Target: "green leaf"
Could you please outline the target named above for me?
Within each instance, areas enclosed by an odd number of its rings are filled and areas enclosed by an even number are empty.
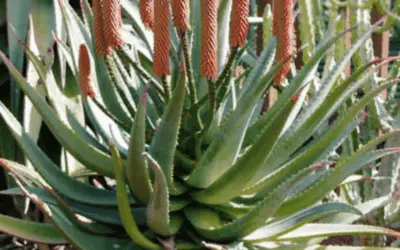
[[[101,174],[111,177],[113,176],[111,165],[111,157],[105,154],[97,149],[86,143],[83,139],[79,137],[62,122],[57,117],[52,109],[47,104],[43,98],[35,92],[35,91],[27,82],[1,51],[0,53],[0,57],[6,65],[10,72],[16,80],[19,86],[29,98],[42,116],[43,119],[55,136],[67,150],[87,167]]]
[[[141,233],[133,216],[130,206],[127,192],[125,183],[124,170],[120,158],[119,153],[114,145],[109,145],[113,156],[115,173],[117,194],[118,207],[122,223],[127,233],[133,241],[140,246],[150,249],[160,250],[161,248],[157,245],[148,239]]]
[[[222,221],[217,212],[209,208],[203,207],[189,207],[184,209],[184,212],[186,217],[192,225],[194,225],[196,230],[207,230],[211,228],[219,228],[223,226],[223,225]]]
[[[303,249],[324,250],[398,250],[398,248],[388,247],[367,247],[361,246],[363,247],[351,246],[337,246],[327,245],[329,246],[321,245],[316,245],[308,243],[290,244],[285,244],[287,243],[280,244],[276,242],[270,243],[272,242],[267,242],[263,243],[255,244],[256,249],[275,249],[282,250]]]
[[[43,60],[46,66],[51,66],[54,59],[54,55],[51,49],[54,43],[54,38],[53,33],[56,29],[56,24],[55,9],[54,7],[55,1],[41,0],[33,0],[32,3],[31,14],[33,27],[33,39],[35,39],[40,55],[44,60]],[[23,7],[26,8],[26,6]]]
[[[167,236],[170,235],[170,231],[169,226],[170,226],[169,207],[169,192],[166,178],[161,168],[157,162],[151,156],[147,154],[147,158],[151,165],[154,172],[155,178],[153,187],[153,191],[150,197],[147,207],[147,224],[151,230],[163,236]]]
[[[216,205],[212,206],[216,210],[224,212],[227,216],[231,217],[234,219],[236,219],[242,216],[250,211],[255,206],[234,202],[232,201],[225,204],[220,205]]]
[[[185,84],[185,78],[181,78],[175,88],[172,98],[169,102],[167,107],[158,126],[154,135],[149,149],[149,153],[160,166],[162,169],[167,180],[169,192],[173,195],[177,195],[182,193],[185,191],[183,187],[175,185],[173,180],[174,168],[173,170],[174,158],[179,132],[184,102],[186,93]]]
[[[337,165],[326,175],[322,177],[323,178],[303,192],[299,194],[292,198],[284,204],[281,208],[278,213],[280,215],[286,215],[312,204],[323,198],[325,194],[332,190],[336,187],[350,175],[356,171],[370,162],[385,156],[388,155],[399,152],[399,149],[390,149],[378,150],[362,154],[356,154],[345,162],[341,164]]]
[[[339,75],[350,60],[352,56],[363,43],[365,43],[365,39],[370,38],[370,34],[368,31],[366,36],[362,37],[354,44],[351,47],[325,78],[321,81],[321,87],[311,100],[306,109],[296,119],[292,125],[283,137],[281,142],[277,146],[278,153],[274,155],[275,157],[267,164],[271,165],[271,169],[278,167],[281,163],[285,162],[290,155],[294,152],[316,131],[325,123],[344,102],[346,100],[363,84],[370,78],[368,73],[366,77],[364,73],[374,64],[368,64],[358,70],[336,88],[332,89]],[[259,172],[259,176],[267,174]],[[364,76],[359,80],[357,79],[361,76]]]
[[[2,102],[0,104],[0,113],[4,120],[10,128],[12,134],[26,155],[46,182],[59,192],[70,198],[83,203],[96,205],[109,206],[116,206],[117,202],[115,196],[115,192],[103,190],[90,186],[70,177],[61,171],[59,167],[52,162],[40,149],[36,143],[24,132],[21,126],[7,109]]]
[[[122,249],[127,246],[131,244],[131,242],[124,238],[120,238],[91,234],[81,230],[72,224],[58,207],[50,205],[49,208],[51,211],[51,218],[57,226],[69,240],[71,242],[80,249],[85,250],[111,249],[120,248]]]
[[[187,183],[193,186],[201,188],[205,188],[211,185],[227,171],[228,171],[235,162],[238,156],[246,129],[254,111],[259,99],[270,85],[273,77],[282,64],[277,64],[273,68],[254,84],[249,87],[240,100],[237,107],[230,115],[225,125],[215,137],[198,164],[187,180]],[[272,52],[275,48],[276,40],[272,40],[268,46],[268,51]]]
[[[340,213],[340,212],[348,214],[350,213],[360,215],[361,212],[352,206],[346,204],[340,203],[327,203],[325,204],[317,205],[303,210],[284,218],[275,221],[263,227],[258,229],[249,235],[245,237],[244,241],[251,242],[257,242],[269,240],[272,240],[276,238],[281,235],[291,231],[309,222],[311,222],[332,214]]]
[[[110,235],[116,232],[115,230],[110,227],[107,226],[97,222],[87,223],[80,220],[72,209],[64,199],[59,195],[58,195],[56,191],[45,185],[43,186],[46,190],[55,201],[56,202],[56,206],[62,211],[69,221],[73,224],[78,228],[83,231],[90,233],[102,235]]]
[[[0,159],[0,165],[10,171],[17,176],[22,178],[23,179],[27,180],[28,179],[32,181],[34,183],[38,185],[42,185],[46,183],[45,182],[41,176],[32,168],[27,167],[29,166],[19,164],[15,162],[4,159]]]
[[[250,72],[248,76],[244,79],[243,84],[243,88],[240,89],[241,93],[244,93],[243,90],[247,89],[255,81],[256,81],[259,76],[264,74],[268,71],[269,71],[274,61],[276,52],[275,50],[271,50],[269,46],[266,46],[265,47],[254,65],[254,67],[252,67]],[[268,45],[272,43],[273,44],[275,45],[276,40],[275,36],[270,39],[272,40],[268,42]]]
[[[273,187],[276,183],[280,183],[286,176],[299,169],[309,166],[319,160],[324,160],[320,158],[326,156],[320,153],[323,152],[331,151],[332,143],[336,141],[342,137],[342,133],[348,129],[357,113],[377,95],[386,88],[394,84],[389,82],[390,83],[383,84],[366,94],[362,99],[347,110],[346,114],[333,125],[325,134],[309,147],[300,153],[284,166],[276,171],[273,175],[267,177],[262,181],[252,187],[253,189],[255,186],[258,191],[260,188],[268,190],[268,186]],[[340,141],[338,143],[334,143],[336,146]]]
[[[379,208],[385,206],[385,205],[390,203],[392,197],[388,196],[384,196],[379,198],[373,199],[360,204],[355,205],[355,208],[362,212],[362,214],[366,215]],[[350,215],[349,214],[339,213],[340,214],[332,215],[320,221],[324,223],[345,224],[349,224],[353,223],[362,218],[362,216],[354,214]]]
[[[75,133],[77,134],[88,143],[99,150],[105,153],[109,152],[105,145],[99,141],[91,131],[84,127],[83,126],[72,113],[69,109],[67,109],[66,113],[68,121],[68,122]]]
[[[294,96],[300,89],[302,87],[309,83],[310,79],[314,76],[315,72],[317,69],[318,64],[324,55],[333,44],[346,33],[342,33],[332,38],[331,39],[328,35],[327,38],[319,43],[314,54],[308,63],[299,71],[286,89],[283,92],[278,99],[274,104],[262,117],[249,127],[246,133],[244,140],[243,147],[247,147],[256,139],[259,134],[268,123],[270,119],[278,114],[281,109],[290,101],[290,98]],[[332,30],[328,32],[332,33]]]
[[[227,202],[233,198],[242,194],[242,190],[247,186],[249,181],[253,178],[257,171],[269,157],[281,133],[287,118],[296,102],[293,101],[286,106],[275,119],[270,121],[269,125],[258,139],[246,153],[238,159],[234,165],[212,185],[204,190],[192,194],[193,198],[203,203],[212,204],[219,204]]]
[[[255,230],[265,225],[267,219],[273,216],[284,201],[288,193],[297,181],[309,173],[309,170],[304,170],[294,175],[291,179],[274,189],[265,199],[258,203],[256,207],[251,210],[246,214],[235,220],[229,223],[218,226],[218,222],[215,217],[209,227],[204,227],[208,225],[200,221],[204,220],[204,219],[201,213],[197,213],[197,209],[193,209],[191,213],[186,215],[187,219],[194,225],[198,233],[207,239],[218,241],[233,241],[242,238],[251,233]]]
[[[280,241],[294,241],[305,240],[322,237],[338,236],[351,235],[384,235],[398,237],[400,236],[400,234],[396,231],[381,227],[372,226],[364,225],[354,225],[332,224],[307,224],[303,226],[280,237],[275,240]]]
[[[53,225],[49,224],[38,223],[20,219],[15,218],[0,214],[0,231],[19,238],[33,242],[48,244],[65,244],[67,243],[63,236]]]
[[[9,54],[11,62],[18,69],[16,70],[22,71],[24,64],[24,57],[23,55],[24,51],[16,37],[25,42],[27,34],[28,29],[29,17],[30,14],[31,0],[7,0],[6,5],[7,12],[8,32],[8,46]],[[11,79],[11,86],[10,90],[11,100],[11,109],[13,113],[18,116],[21,97],[20,94],[20,90],[17,86],[14,79]]]
[[[147,204],[149,200],[152,190],[148,167],[147,168],[146,156],[142,154],[146,151],[145,147],[146,119],[146,112],[147,90],[144,93],[136,115],[130,138],[129,150],[126,169],[127,179],[128,184],[133,195],[139,199],[143,204]]]
[[[217,55],[218,61],[218,67],[219,69],[223,68],[227,60],[229,53],[230,46],[229,45],[229,33],[230,15],[232,7],[232,0],[223,0],[219,2],[218,13],[218,57]]]
[[[152,55],[152,53],[154,44],[153,43],[153,35],[151,32],[147,31],[142,22],[137,18],[139,15],[139,2],[138,0],[130,1],[126,0],[122,0],[121,2],[121,6],[123,11],[129,19],[134,29],[137,33],[141,39],[145,43],[147,48]]]
[[[73,200],[63,196],[63,199],[74,212],[81,215],[96,221],[108,224],[117,225],[122,225],[121,219],[119,215],[117,207],[106,207],[89,205],[79,202]],[[38,196],[41,200],[47,204],[56,206],[57,204],[55,199],[49,195],[49,193],[42,188],[30,187],[26,187],[26,190],[33,194]],[[132,210],[135,220],[139,226],[143,226],[146,224],[145,217],[145,208],[133,208]],[[7,195],[15,195],[22,196],[23,194],[19,188],[14,188],[6,190],[0,191],[0,194]]]
[[[177,234],[183,225],[184,223],[184,217],[179,214],[171,214],[170,220],[169,231],[170,234],[173,235]]]

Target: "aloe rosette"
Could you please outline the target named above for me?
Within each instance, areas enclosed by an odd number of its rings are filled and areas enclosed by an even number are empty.
[[[55,5],[61,10],[62,22],[66,26],[67,40],[56,39],[59,57],[55,64],[67,66],[73,78],[68,81],[79,87],[73,96],[84,112],[85,119],[79,119],[71,110],[71,97],[54,73],[58,68],[46,67],[30,46],[25,47],[26,56],[46,88],[46,95],[50,100],[43,98],[1,51],[0,57],[21,89],[64,150],[84,167],[72,173],[64,171],[44,153],[4,104],[0,102],[0,113],[33,168],[3,158],[0,163],[14,178],[19,188],[4,190],[1,194],[26,196],[51,220],[52,224],[28,221],[0,215],[0,231],[35,242],[49,244],[72,244],[81,249],[261,249],[275,248],[302,249],[309,247],[326,248],[320,244],[326,237],[346,235],[386,235],[398,237],[398,232],[382,227],[353,224],[371,209],[381,207],[384,197],[379,197],[356,206],[342,202],[324,202],[327,195],[367,164],[375,165],[378,158],[399,153],[399,147],[375,149],[384,141],[398,134],[397,130],[390,131],[370,141],[351,154],[331,158],[332,154],[359,125],[361,112],[378,95],[397,81],[396,77],[385,79],[350,105],[344,113],[339,110],[350,99],[354,99],[354,91],[364,84],[375,69],[398,58],[368,62],[346,79],[338,79],[342,71],[357,51],[381,24],[374,25],[358,38],[327,75],[320,76],[317,67],[343,33],[335,35],[328,31],[309,53],[307,62],[295,75],[286,71],[294,52],[292,48],[283,52],[276,42],[283,38],[291,47],[292,33],[274,32],[277,36],[265,41],[265,48],[259,57],[253,57],[252,46],[247,46],[249,1],[236,0],[214,1],[157,0],[151,1],[106,0],[82,1],[82,20],[65,0],[59,0]],[[260,116],[265,94],[277,78],[287,78],[288,83],[278,86],[280,93],[276,103]],[[293,23],[293,10],[287,6],[278,26],[284,27]],[[320,82],[320,87],[313,96],[310,90],[311,78]],[[217,62],[220,51],[230,47],[228,57]],[[247,69],[241,76],[234,73],[240,64]],[[87,180],[76,179],[83,176],[92,176]],[[351,249],[334,246],[328,249]]]

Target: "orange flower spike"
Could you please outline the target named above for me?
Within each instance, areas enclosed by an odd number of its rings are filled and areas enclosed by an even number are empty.
[[[80,47],[79,54],[79,82],[83,97],[86,98],[89,96],[90,98],[94,98],[95,94],[91,86],[91,74],[90,61],[89,54],[87,46],[86,46],[82,44]]]
[[[172,6],[173,22],[175,27],[182,31],[184,31],[188,30],[190,26],[189,23],[189,1],[187,0],[172,0]]]
[[[98,55],[103,56],[111,55],[111,48],[109,48],[106,42],[103,31],[103,25],[102,8],[102,4],[101,0],[93,0],[92,2],[92,6],[94,17],[94,34],[95,48]]]
[[[274,14],[273,34],[277,36],[277,47],[276,62],[279,62],[286,59],[286,61],[276,75],[274,81],[276,85],[281,83],[286,76],[290,70],[291,60],[287,60],[289,58],[293,55],[294,49],[294,21],[293,4],[293,0],[275,0],[273,8],[274,8],[273,14]]]
[[[160,77],[165,76],[170,74],[169,47],[170,49],[170,36],[169,25],[170,7],[169,0],[155,0],[155,9],[154,13],[155,15],[154,38],[154,72],[156,76]]]
[[[201,56],[200,69],[201,75],[208,78],[212,78],[216,77],[218,72],[217,63],[217,32],[218,28],[217,21],[217,14],[218,4],[217,0],[201,0]]]
[[[103,0],[103,6],[102,10],[103,18],[103,30],[105,37],[106,42],[108,46],[114,49],[119,46],[124,44],[121,35],[121,30],[123,22],[122,23],[121,7],[120,0]]]
[[[250,0],[234,0],[232,4],[231,18],[230,27],[230,32],[229,41],[231,46],[236,47],[243,47],[246,41],[247,37],[249,22],[248,24],[249,10],[249,4]]]
[[[143,24],[148,28],[152,30],[153,30],[154,26],[154,0],[140,0],[139,5],[140,16]]]

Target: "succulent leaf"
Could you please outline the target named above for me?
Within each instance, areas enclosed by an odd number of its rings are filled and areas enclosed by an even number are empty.
[[[126,169],[127,179],[130,189],[133,195],[139,199],[143,204],[147,204],[149,200],[152,190],[150,177],[145,155],[142,154],[145,152],[145,128],[147,93],[146,89],[142,97],[141,102],[138,108],[138,112],[137,112],[132,130]]]
[[[177,195],[184,192],[184,187],[174,184],[174,177],[173,179],[174,171],[174,159],[176,148],[180,127],[185,95],[186,97],[185,83],[184,79],[181,79],[175,88],[172,98],[169,102],[161,121],[154,135],[148,152],[161,167],[167,180],[169,191],[172,195]]]
[[[0,219],[1,231],[20,238],[34,242],[42,243],[47,244],[65,244],[66,242],[63,236],[53,225],[28,221],[11,217],[4,215],[0,215]]]
[[[125,182],[124,170],[121,162],[120,157],[115,145],[110,145],[111,150],[113,157],[115,173],[117,189],[117,193],[118,209],[120,214],[121,220],[126,231],[133,241],[140,246],[144,247],[148,249],[161,249],[159,246],[152,242],[148,239],[141,233],[133,216],[130,206],[128,195],[126,191]]]
[[[155,232],[163,236],[167,236],[170,235],[170,229],[169,200],[169,193],[167,181],[163,171],[159,165],[151,156],[147,154],[147,158],[154,172],[155,178],[153,187],[153,191],[151,194],[150,199],[147,206],[147,211],[146,215],[147,221],[147,225]]]
[[[103,190],[94,187],[83,183],[63,173],[58,166],[53,163],[40,149],[37,144],[33,142],[31,138],[23,131],[20,125],[4,105],[5,104],[0,103],[0,112],[10,129],[13,136],[19,144],[22,149],[27,156],[46,182],[59,192],[72,199],[88,204],[104,206],[116,206],[115,192]]]

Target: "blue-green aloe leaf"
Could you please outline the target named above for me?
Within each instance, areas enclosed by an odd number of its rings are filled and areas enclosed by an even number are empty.
[[[147,206],[147,225],[155,232],[161,235],[166,236],[170,235],[170,227],[169,204],[169,192],[166,178],[163,171],[159,165],[151,156],[147,154],[147,158],[154,172],[155,179],[153,187],[153,191],[150,197],[149,202]]]
[[[354,119],[360,110],[372,100],[377,95],[383,90],[393,84],[393,82],[388,82],[367,93],[361,100],[351,107],[343,117],[335,124],[320,138],[308,148],[302,152],[272,175],[266,177],[262,181],[250,188],[251,189],[255,187],[259,190],[263,188],[268,190],[268,186],[272,187],[286,178],[285,176],[289,176],[294,171],[311,165],[315,163],[315,161],[320,160],[322,150],[323,152],[332,147],[332,141],[335,141],[342,136],[342,132],[346,130]]]
[[[42,116],[43,119],[55,136],[67,150],[86,166],[101,174],[112,177],[113,176],[112,165],[112,160],[110,156],[105,154],[87,143],[64,124],[56,115],[41,96],[32,88],[2,52],[0,52],[0,58],[5,64],[14,78],[15,78],[19,86],[29,98]]]
[[[322,237],[338,236],[351,235],[386,235],[390,236],[399,237],[400,236],[397,231],[381,227],[365,225],[354,225],[332,224],[320,224],[310,223],[277,238],[278,241],[305,240]]]
[[[346,33],[344,31],[338,35],[334,37],[327,36],[327,38],[320,42],[317,47],[315,52],[308,63],[299,71],[291,82],[289,86],[285,89],[278,100],[274,104],[262,117],[249,127],[244,140],[243,146],[246,147],[252,143],[263,129],[271,118],[277,115],[281,109],[285,106],[285,103],[289,102],[291,97],[293,97],[300,89],[302,87],[309,83],[310,79],[314,75],[317,68],[318,64],[322,58],[331,46]],[[330,35],[333,30],[329,30]]]
[[[184,188],[175,184],[173,179],[174,169],[174,159],[178,137],[186,92],[185,86],[185,78],[183,78],[178,81],[177,87],[176,85],[172,98],[169,102],[167,107],[161,119],[161,121],[154,135],[149,149],[149,153],[160,166],[162,168],[168,183],[169,192],[173,195],[184,193]]]
[[[50,224],[46,224],[29,221],[19,219],[4,215],[0,215],[0,231],[8,234],[28,241],[47,244],[66,244],[67,242],[62,234],[58,231],[56,227]]]
[[[307,206],[313,204],[324,197],[328,192],[336,187],[350,175],[356,171],[370,162],[390,154],[396,153],[400,152],[399,148],[388,148],[390,149],[378,150],[362,154],[356,154],[345,162],[336,166],[326,175],[320,180],[316,183],[306,190],[287,201],[281,208],[279,212],[278,211],[279,215],[285,215],[291,213]]]
[[[147,248],[145,249],[157,250],[161,249],[158,245],[154,243],[147,238],[142,233],[139,229],[131,210],[128,195],[126,188],[124,172],[123,166],[120,157],[119,153],[116,148],[115,145],[111,144],[110,147],[112,153],[114,164],[116,183],[117,194],[118,208],[123,225],[127,233],[134,242],[140,246]]]
[[[146,114],[147,91],[142,95],[142,99],[135,117],[135,119],[130,138],[129,150],[128,155],[126,170],[127,177],[127,181],[131,191],[142,203],[147,204],[150,198],[152,191],[151,182],[148,168],[147,166],[146,157],[143,153],[145,152]]]
[[[361,212],[354,207],[343,203],[326,203],[307,208],[282,219],[278,219],[278,220],[263,227],[255,231],[251,234],[245,237],[244,241],[253,242],[257,242],[269,240],[272,240],[309,222],[311,222],[326,216],[339,213],[354,214],[360,216]]]
[[[123,225],[120,217],[116,206],[112,207],[94,206],[75,201],[62,195],[63,199],[74,212],[81,215],[98,222],[114,225]],[[26,190],[33,194],[38,196],[43,202],[47,204],[56,206],[57,204],[56,200],[46,191],[42,188],[32,187],[26,187]],[[145,217],[146,211],[144,207],[139,208],[133,208],[132,212],[136,221],[139,226],[143,226],[146,224]],[[6,190],[0,191],[0,194],[5,195],[10,195],[23,196],[23,194],[19,188],[14,188]]]
[[[187,219],[194,225],[198,233],[207,239],[212,240],[226,241],[240,239],[251,233],[265,224],[268,218],[272,217],[285,200],[287,194],[300,179],[309,174],[310,170],[306,169],[295,174],[288,180],[277,187],[264,199],[255,207],[246,214],[235,220],[227,224],[222,224],[217,219],[213,217],[209,224],[201,215],[201,213],[197,213],[197,209],[193,208],[187,212],[185,211]]]
[[[211,185],[227,171],[235,162],[238,156],[242,143],[245,132],[257,104],[262,95],[270,85],[274,74],[279,68],[281,64],[277,64],[273,68],[254,84],[248,88],[241,98],[237,107],[230,115],[226,123],[226,124],[216,136],[202,157],[198,165],[188,178],[187,181],[190,185],[201,188],[205,188]],[[273,54],[275,49],[276,39],[273,39],[268,46],[268,54]]]
[[[224,203],[241,194],[243,189],[247,186],[249,181],[253,178],[257,171],[269,157],[280,135],[288,117],[292,109],[296,102],[293,101],[286,105],[286,106],[275,119],[269,122],[269,125],[258,139],[246,153],[238,159],[234,165],[212,185],[204,190],[192,194],[193,198],[203,203],[216,204]]]
[[[10,58],[11,61],[16,67],[19,71],[22,71],[24,62],[23,49],[20,45],[15,36],[25,41],[27,35],[29,19],[31,0],[7,0],[6,5],[8,28],[8,46]],[[11,79],[11,107],[12,112],[18,116],[18,112],[20,103],[20,90],[17,85],[14,79]]]
[[[83,203],[104,206],[116,206],[117,204],[115,192],[103,190],[94,187],[83,183],[63,173],[57,165],[53,163],[31,138],[24,132],[21,126],[15,118],[1,102],[0,105],[0,113],[6,123],[10,129],[12,134],[23,151],[46,182],[62,194],[72,199]]]

